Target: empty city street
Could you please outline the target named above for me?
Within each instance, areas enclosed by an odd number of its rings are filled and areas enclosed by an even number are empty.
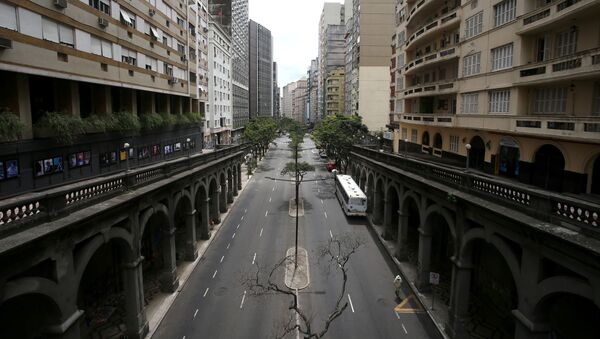
[[[292,182],[270,180],[265,177],[290,179],[279,174],[285,163],[292,160],[287,138],[279,138],[260,163],[256,172],[233,206],[221,229],[192,274],[181,290],[177,298],[154,334],[153,338],[269,338],[282,330],[280,324],[290,316],[289,305],[291,301],[287,296],[271,294],[252,298],[240,281],[246,272],[255,272],[254,264],[271,266],[284,256],[287,249],[294,246],[294,220],[288,213],[289,200],[294,196],[294,186]],[[300,198],[304,200],[304,215],[299,218],[299,246],[308,249],[310,265],[310,285],[299,292],[299,306],[314,316],[312,325],[315,331],[320,331],[328,314],[332,311],[341,286],[341,278],[334,269],[327,273],[318,261],[317,250],[331,238],[348,232],[365,243],[350,260],[348,283],[344,299],[349,304],[342,316],[333,322],[326,337],[337,338],[440,338],[435,326],[424,311],[419,306],[406,312],[393,311],[398,304],[395,299],[393,281],[395,275],[369,231],[366,218],[346,218],[335,196],[332,175],[328,173],[312,142],[306,136],[301,160],[315,165],[317,171],[307,174],[300,190]],[[404,289],[403,297],[410,296],[409,289]],[[283,276],[277,282],[283,284]]]

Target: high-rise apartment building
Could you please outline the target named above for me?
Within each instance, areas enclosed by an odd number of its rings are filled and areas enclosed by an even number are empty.
[[[324,106],[324,82],[328,72],[337,67],[343,65],[344,61],[344,38],[345,30],[344,26],[345,14],[344,6],[340,3],[325,2],[323,8],[319,23],[319,33],[318,60],[319,64],[317,96],[318,120],[325,113]]]
[[[344,67],[339,67],[329,72],[325,80],[325,105],[326,115],[332,115],[345,112],[344,107],[344,79],[345,81],[344,72]]]
[[[250,117],[263,116],[273,116],[273,71],[272,42],[271,33],[268,29],[252,20],[249,20],[249,97]]]
[[[307,78],[302,78],[296,82],[296,86],[292,92],[292,119],[300,123],[306,123],[307,121]]]
[[[457,1],[416,3],[411,1],[398,4],[396,14],[398,24],[394,41],[396,48],[396,78],[392,125],[401,125],[396,132],[396,139],[440,157],[468,159],[469,166],[497,175],[516,178],[522,182],[557,191],[600,193],[600,119],[600,53],[600,23],[595,19],[600,13],[600,3],[592,0],[572,1],[523,1],[507,0],[499,2],[480,0],[461,4]],[[395,142],[394,149],[406,147]]]
[[[199,111],[206,116],[206,106],[208,102],[208,36],[209,28],[208,24],[209,20],[209,15],[207,5],[207,0],[197,2],[189,7],[192,11],[192,15],[197,20],[194,24],[194,33],[196,37],[196,47],[195,51],[191,45],[190,48],[190,58],[197,59],[197,82],[199,105]],[[190,24],[192,24],[191,17],[190,19]]]
[[[230,37],[220,24],[210,21],[209,24],[209,72],[208,76],[209,82],[208,88],[209,96],[209,103],[207,107],[206,114],[207,130],[206,128],[204,136],[207,145],[213,146],[231,143],[232,111],[232,97],[231,99],[232,75],[231,44]]]
[[[209,0],[210,13],[214,16],[216,21],[220,23],[231,37],[232,51],[232,93],[233,119],[232,138],[235,142],[239,141],[242,136],[244,127],[249,120],[248,83],[248,41],[249,37],[248,32],[248,0]]]
[[[293,92],[296,88],[297,86],[297,82],[291,82],[293,83],[289,83],[283,87],[282,100],[282,107],[281,109],[282,113],[282,117],[292,118],[293,108]]]
[[[384,129],[389,119],[390,77],[389,71],[391,54],[390,39],[394,32],[394,16],[395,0],[353,0],[352,18],[346,27],[347,57],[345,62],[347,79],[346,84],[351,86],[344,91],[348,94],[346,99],[347,113],[360,115],[365,125],[372,131],[380,131]]]
[[[319,75],[318,60],[316,59],[312,59],[310,67],[308,71],[307,88],[307,94],[308,110],[307,114],[309,122],[315,122],[318,112],[318,97],[317,99],[318,91],[318,83]]]
[[[277,63],[273,61],[273,82],[272,80],[273,95],[272,100],[273,98],[273,117],[278,118],[281,116],[280,105],[280,89],[278,85],[277,67]]]

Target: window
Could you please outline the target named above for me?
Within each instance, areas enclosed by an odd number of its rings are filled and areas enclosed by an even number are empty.
[[[506,45],[495,48],[491,50],[492,60],[492,70],[498,70],[507,68],[512,67],[512,63],[513,45],[512,43]]]
[[[411,132],[411,142],[413,143],[417,143],[418,133],[417,129],[412,129]]]
[[[462,113],[479,113],[478,108],[478,93],[464,93],[466,94],[462,94]]]
[[[154,40],[162,40],[162,36],[159,30],[156,28],[148,24],[147,23],[147,27],[149,27],[149,32],[148,32]]]
[[[11,6],[0,1],[0,27],[1,27],[13,30],[17,30],[16,10],[14,6]]]
[[[475,9],[478,5],[478,0],[472,0],[471,3],[471,9]]]
[[[122,23],[134,28],[136,27],[136,15],[122,8],[120,9],[121,21]]]
[[[132,65],[136,66],[137,64],[137,52],[132,50],[130,50],[124,47],[121,48],[122,62]]]
[[[560,57],[569,55],[574,54],[576,50],[577,38],[577,30],[574,25],[574,28],[567,31],[561,32],[556,35],[556,57]]]
[[[158,71],[158,68],[157,59],[154,58],[149,56],[146,56],[146,69],[156,71]]]
[[[177,24],[183,27],[185,26],[185,24],[184,20],[177,16],[176,18]]]
[[[408,132],[407,128],[402,128],[401,132],[402,138],[401,136],[402,140],[407,140],[408,138]]]
[[[450,141],[449,150],[454,152],[458,152],[459,138],[459,136],[454,135],[450,135]]]
[[[490,91],[489,94],[490,101],[489,108],[490,113],[509,113],[510,94],[510,90],[496,90],[494,91]]]
[[[92,35],[91,38],[91,51],[92,53],[97,55],[101,55],[105,57],[112,58],[112,43],[106,40],[104,40]],[[126,55],[129,56],[129,54]]]
[[[164,63],[164,74],[171,76],[173,76],[173,66],[167,63]]]
[[[595,85],[593,101],[593,105],[592,115],[595,116],[600,116],[600,83],[596,83]]]
[[[483,15],[483,11],[480,12],[468,18],[467,19],[465,23],[465,37],[468,38],[480,34],[482,31]]]
[[[567,87],[549,87],[547,88],[542,88],[536,89],[534,99],[534,105],[533,114],[562,114],[566,112],[567,91]]]
[[[73,28],[63,25],[44,17],[42,20],[42,29],[43,39],[46,40],[67,45],[73,47],[74,45],[74,33]]]
[[[110,1],[108,0],[89,0],[89,5],[94,8],[105,13],[105,14],[110,15]]]
[[[163,33],[163,43],[169,47],[172,47],[172,37],[165,33],[164,35]]]
[[[405,66],[404,55],[405,54],[399,54],[397,57],[397,61],[398,67],[403,67]]]
[[[480,52],[464,57],[463,62],[463,76],[468,76],[481,73],[480,72],[480,66],[481,52]]]
[[[185,46],[178,41],[177,44],[177,49],[180,54],[185,54]]]
[[[516,0],[506,0],[501,2],[494,6],[494,10],[495,26],[499,26],[512,20],[515,19],[516,13]]]
[[[398,35],[398,43],[399,49],[405,42],[405,31],[400,31]]]

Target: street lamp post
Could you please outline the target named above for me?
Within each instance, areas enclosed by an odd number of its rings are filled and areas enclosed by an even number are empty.
[[[191,143],[190,145],[191,140],[192,139],[188,138],[186,140],[188,151],[188,159],[191,155]]]
[[[129,171],[129,152],[130,144],[126,142],[125,142],[123,146],[123,147],[126,151],[126,170]]]
[[[404,146],[405,156],[407,152],[408,139],[406,137],[404,140]]]
[[[469,158],[470,154],[471,144],[467,143],[465,146],[466,150],[466,169],[469,169]]]

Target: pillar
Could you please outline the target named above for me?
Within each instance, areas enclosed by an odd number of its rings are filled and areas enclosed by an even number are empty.
[[[469,308],[470,286],[471,281],[472,267],[458,260],[452,260],[454,261],[452,276],[451,298],[448,313],[448,324],[446,324],[446,331],[449,336],[456,339],[465,338],[470,338],[466,328],[467,323],[469,316],[468,312]]]
[[[16,93],[17,91],[16,100],[16,110],[13,112],[19,114],[20,120],[25,126],[21,134],[22,138],[27,139],[33,138],[33,133],[32,120],[30,100],[29,77],[27,74],[19,73],[16,76]]]
[[[383,215],[382,210],[385,208],[380,208],[382,203],[383,205],[384,203],[384,199],[382,199],[377,189],[375,189],[374,193],[375,199],[374,197],[373,215],[372,220],[374,224],[381,225],[383,221]]]
[[[209,226],[210,222],[209,221],[210,212],[209,207],[209,200],[211,199],[207,198],[200,202],[200,213],[195,214],[200,216],[197,217],[200,227],[199,226],[200,234],[200,239],[205,240],[210,239]]]
[[[186,223],[185,227],[186,231],[186,238],[184,252],[184,260],[189,261],[194,261],[197,257],[198,254],[196,246],[196,234],[195,223],[196,219],[195,215],[197,211],[195,209],[190,212],[186,214]]]
[[[231,204],[232,202],[233,204],[233,198],[235,189],[233,183],[233,179],[229,180],[228,179],[227,187],[228,185],[227,198],[227,203]]]
[[[242,188],[242,178],[241,164],[238,164],[237,176],[238,178],[237,183],[238,187],[237,185],[238,190],[241,190]]]
[[[429,277],[430,268],[431,262],[431,251],[432,235],[429,233],[424,231],[423,228],[419,228],[419,240],[418,263],[418,273],[416,285],[421,292],[430,290]]]
[[[138,107],[138,114],[153,113],[155,113],[155,98],[154,93],[142,91],[138,91],[137,95],[141,95],[142,97],[142,107]]]
[[[175,291],[179,285],[179,283],[176,271],[175,238],[175,228],[170,227],[168,231],[163,232],[164,238],[162,242],[162,252],[164,264],[163,270],[160,274],[160,279],[161,291],[169,293],[175,292]]]
[[[220,186],[219,209],[220,212],[223,213],[227,212],[227,184],[225,183]]]
[[[408,220],[408,214],[403,214],[401,210],[398,210],[399,219],[398,226],[398,238],[396,244],[395,255],[400,261],[404,261],[408,260],[408,227],[409,229]]]
[[[123,276],[125,304],[125,323],[127,330],[127,337],[130,338],[140,339],[145,337],[149,330],[148,322],[144,310],[144,297],[142,269],[142,258],[139,257],[129,263],[124,264]]]
[[[99,115],[108,114],[112,113],[112,102],[111,91],[110,86],[102,85],[93,85],[92,91],[93,95],[92,99],[93,103],[92,102],[94,112]]]
[[[137,104],[136,99],[136,91],[132,89],[126,88],[122,88],[120,92],[122,94],[120,94],[122,99],[121,104],[122,102],[122,110],[128,112],[132,112],[130,113],[136,114],[136,108]]]
[[[538,295],[538,283],[542,268],[541,257],[536,251],[527,246],[523,246],[520,274],[521,278],[520,281],[515,282],[520,297],[517,310],[513,310],[512,313],[515,318],[515,339],[544,339],[548,338],[549,325],[536,318],[535,310],[537,305],[531,302],[531,296]]]
[[[391,199],[384,199],[384,226],[383,235],[382,233],[383,238],[387,240],[391,240],[392,239],[391,228],[395,226],[392,225],[393,215],[391,215],[395,212],[394,208],[391,205]]]
[[[212,195],[210,199],[212,203],[210,207],[210,218],[213,222],[213,225],[216,225],[220,223],[220,219],[219,196],[219,190],[216,190]],[[211,229],[212,231],[212,226]]]

